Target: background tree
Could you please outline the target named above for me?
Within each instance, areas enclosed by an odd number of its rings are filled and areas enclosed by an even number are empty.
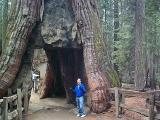
[[[0,34],[1,38],[0,39],[0,43],[1,47],[0,48],[0,55],[4,46],[5,41],[4,43],[4,41],[7,27],[8,19],[8,0],[1,0],[0,3],[0,25],[1,23],[0,30]]]
[[[114,17],[113,1],[111,0],[107,1],[109,0],[101,0],[101,16],[103,31],[103,35],[105,42],[106,49],[105,50],[105,67],[104,65],[106,73],[106,74],[109,81],[111,87],[120,87],[121,85],[120,80],[119,78],[117,68],[115,71],[114,66],[114,62],[112,62],[112,56],[111,56],[115,48],[112,45],[114,41],[114,31],[116,32],[116,30],[114,30]],[[117,36],[117,32],[115,36]],[[115,21],[116,23],[116,20]],[[118,31],[118,28],[117,29]]]
[[[145,56],[144,49],[144,38],[145,40],[144,31],[144,25],[145,9],[145,5],[144,0],[135,0],[135,24],[134,28],[135,34],[135,75],[134,79],[135,85],[135,89],[139,90],[143,90],[145,87],[145,61],[144,54]]]
[[[159,30],[159,14],[158,16],[159,9],[159,5],[160,5],[159,1],[143,0],[145,1],[128,0],[124,0],[118,1],[119,21],[119,26],[117,36],[118,34],[118,41],[114,41],[114,16],[114,0],[107,0],[109,1],[102,0],[102,5],[103,15],[102,19],[104,28],[105,36],[107,36],[106,42],[108,47],[107,51],[110,51],[112,62],[112,64],[117,64],[119,75],[119,76],[122,80],[123,83],[135,83],[136,77],[140,76],[141,78],[142,76],[144,82],[141,89],[144,87],[155,88],[155,84],[158,79],[159,82],[159,72],[158,74],[159,68],[158,62],[159,60],[159,50],[157,49],[159,46],[159,42],[158,38],[159,34],[158,28]],[[137,72],[138,67],[140,67],[137,62],[139,58],[141,62],[142,73]],[[136,9],[137,6],[137,2],[143,2],[143,6],[141,10],[140,9]],[[143,48],[139,48],[142,50],[139,50],[141,54],[138,55],[138,54],[138,50],[136,48],[141,46],[142,44]],[[140,44],[135,41],[139,39],[138,36],[141,40]],[[139,31],[139,35],[135,35],[137,30]],[[137,17],[135,16],[140,16],[141,20]],[[154,60],[152,56],[156,56]],[[115,47],[118,50],[114,50]],[[138,73],[140,74],[142,75],[138,75]],[[141,83],[137,83],[135,84],[139,84]],[[152,55],[155,54],[156,52],[156,55]],[[137,59],[138,56],[140,57]],[[140,26],[137,25],[140,24]],[[155,70],[152,69],[154,68]]]
[[[160,32],[158,31],[160,27],[160,21],[159,23],[160,16],[158,14],[160,6],[160,2],[158,1],[156,1],[146,0],[146,16],[145,18],[146,30],[145,34],[146,38],[145,42],[146,46],[146,62],[147,66],[146,66],[148,71],[147,72],[147,85],[154,89],[156,88],[156,80],[158,83],[160,79],[159,78],[159,49],[158,49],[160,44],[159,43],[159,34]]]

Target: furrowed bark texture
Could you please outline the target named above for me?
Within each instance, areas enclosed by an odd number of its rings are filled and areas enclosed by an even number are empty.
[[[87,76],[88,80],[89,93],[90,101],[90,107],[92,111],[98,113],[104,111],[108,106],[108,98],[109,94],[107,90],[107,80],[100,68],[101,68],[101,63],[103,63],[102,59],[104,54],[102,54],[104,51],[104,49],[101,29],[100,24],[98,9],[97,4],[97,0],[72,0],[72,6],[74,11],[77,24],[78,31],[79,37],[78,39],[81,39],[83,46],[84,52],[83,50],[84,58],[84,62]]]
[[[33,39],[30,39],[25,53],[22,58],[21,62],[22,62],[20,66],[19,71],[16,76],[16,79],[15,79],[11,88],[12,89],[12,93],[15,94],[17,92],[17,88],[21,88],[24,93],[24,90],[26,90],[26,87],[31,93],[31,91],[33,84],[32,80],[31,79],[32,75],[31,77],[31,70],[33,57],[34,49],[32,48],[33,42],[32,44]]]
[[[135,0],[136,4],[134,5],[136,5],[135,9],[136,7],[135,16],[135,29],[134,27],[135,31],[135,74],[134,78],[135,84],[135,89],[139,90],[143,90],[145,86],[146,82],[145,81],[145,66],[144,49],[143,43],[144,41],[144,14],[145,16],[144,8],[145,10],[144,0]]]
[[[6,35],[5,43],[6,47],[4,52],[2,54],[0,60],[0,96],[3,96],[5,92],[13,83],[19,71],[20,66],[22,61],[21,61],[26,49],[28,41],[28,39],[36,22],[39,18],[39,12],[41,0],[14,0],[12,1],[11,12],[9,18],[9,22]]]

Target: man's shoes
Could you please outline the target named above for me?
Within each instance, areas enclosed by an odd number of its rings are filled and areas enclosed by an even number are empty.
[[[86,116],[84,113],[83,115],[81,115],[82,118]]]
[[[77,114],[77,117],[80,117],[80,114]]]

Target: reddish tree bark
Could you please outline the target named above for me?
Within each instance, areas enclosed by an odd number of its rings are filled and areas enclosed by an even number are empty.
[[[92,111],[98,113],[104,111],[108,106],[108,98],[109,94],[107,88],[107,80],[104,74],[100,68],[100,63],[103,63],[103,61],[101,61],[104,56],[103,57],[104,47],[104,43],[101,30],[99,15],[97,4],[97,0],[72,0],[72,6],[74,11],[77,24],[78,31],[79,37],[78,39],[81,39],[83,45],[84,53],[83,51],[84,57],[84,62],[87,76],[88,80],[89,93],[90,101],[90,107]]]
[[[41,0],[13,0],[12,2],[11,13],[9,17],[9,22],[6,35],[5,44],[5,51],[4,49],[0,59],[0,96],[3,96],[5,92],[13,83],[19,70],[21,63],[21,61],[26,49],[28,41],[28,39],[36,22],[39,18],[39,12]]]
[[[107,84],[107,79],[104,74],[101,68],[104,66],[104,59],[103,61],[105,51],[104,48],[105,48],[100,23],[97,0],[71,0],[73,9],[75,16],[78,31],[77,32],[77,41],[82,43],[83,50],[84,62],[86,73],[88,86],[89,90],[88,99],[90,98],[90,107],[92,111],[98,113],[104,111],[108,106],[109,100],[108,102],[109,93],[107,89],[108,85]],[[14,0],[15,3],[13,7],[13,11],[11,14],[11,20],[8,26],[7,33],[6,49],[2,56],[0,64],[0,87],[1,97],[4,91],[11,87],[20,69],[20,66],[22,62],[22,58],[27,47],[28,39],[37,20],[39,20],[40,13],[41,1],[39,0]],[[47,75],[53,74],[49,72]],[[48,75],[47,78],[51,78]],[[42,12],[41,15],[42,17]],[[75,70],[76,72],[76,67]]]

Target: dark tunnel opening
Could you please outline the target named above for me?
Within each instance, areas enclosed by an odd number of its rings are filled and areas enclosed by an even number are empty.
[[[48,59],[48,69],[49,67],[47,74],[48,74],[45,81],[49,81],[45,83],[47,83],[47,88],[45,92],[47,97],[55,96],[58,97],[66,97],[68,103],[72,103],[75,102],[75,99],[73,91],[69,88],[73,88],[76,84],[77,77],[82,79],[82,82],[86,82],[86,78],[85,71],[83,55],[83,49],[75,48],[55,48],[53,49],[47,49],[46,52]]]

